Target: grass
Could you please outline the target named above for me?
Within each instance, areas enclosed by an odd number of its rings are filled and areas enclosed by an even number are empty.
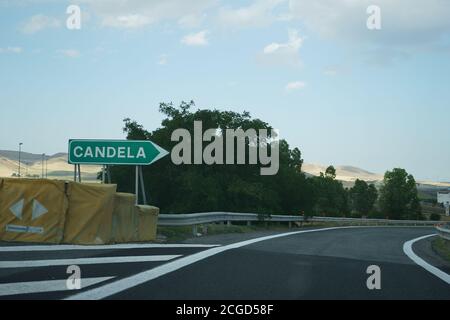
[[[301,226],[295,225],[293,223],[293,228],[289,229],[287,223],[271,222],[253,222],[251,226],[248,226],[244,223],[233,223],[232,225],[218,224],[206,224],[206,233],[201,225],[197,226],[197,233],[201,234],[201,236],[210,235],[222,234],[245,233],[261,231],[294,231],[303,228],[310,228],[348,226],[377,226],[377,223],[367,223],[349,222],[345,223],[329,222],[309,222],[305,223]],[[193,232],[193,226],[162,227],[158,226],[157,233],[160,238],[164,238],[163,242],[173,243],[174,242],[179,242],[194,237]]]
[[[449,262],[450,262],[450,241],[444,239],[439,237],[438,237],[432,241],[432,247],[435,252],[444,259]]]
[[[289,229],[287,224],[275,223],[255,222],[250,226],[245,225],[247,224],[234,224],[230,225],[220,224],[207,224],[206,233],[202,226],[197,226],[197,232],[203,235],[229,234],[238,233],[245,233],[261,231],[285,231],[296,230],[294,229]],[[159,236],[165,237],[165,242],[178,242],[194,237],[193,232],[193,226],[180,226],[178,227],[158,227],[157,232]],[[306,227],[327,227],[334,226],[337,224],[323,223],[308,223],[303,225]]]

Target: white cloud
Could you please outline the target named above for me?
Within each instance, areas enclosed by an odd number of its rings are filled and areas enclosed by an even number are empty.
[[[338,74],[338,70],[337,69],[333,67],[328,67],[330,68],[326,68],[323,73],[328,76],[336,76]]]
[[[299,66],[301,65],[301,62],[299,54],[299,50],[302,46],[304,39],[300,37],[297,30],[290,29],[288,32],[288,41],[285,43],[280,43],[274,42],[264,47],[262,56],[260,56],[261,61],[268,64],[278,65]]]
[[[285,90],[288,92],[290,92],[302,89],[306,86],[306,83],[302,81],[294,81],[296,82],[291,82],[286,85]]]
[[[234,9],[227,7],[220,7],[218,15],[218,20],[220,24],[227,28],[260,27],[270,25],[274,21],[278,19],[273,12],[276,7],[286,0],[258,0],[247,6]]]
[[[422,46],[438,42],[446,35],[450,36],[450,6],[448,1],[436,0],[423,1],[419,0],[378,0],[374,2],[370,0],[289,0],[290,18],[300,20],[307,28],[323,37],[335,39],[356,46],[389,47],[393,49],[416,53]],[[381,30],[373,31],[367,29],[366,22],[369,16],[366,11],[367,7],[374,4],[381,8]],[[399,55],[394,50],[390,50],[387,54]]]
[[[182,27],[183,28],[198,28],[203,22],[207,16],[208,15],[204,14],[197,13],[195,14],[191,14],[183,16],[182,17],[178,19],[178,25]]]
[[[188,34],[182,38],[181,42],[186,45],[191,46],[204,46],[208,44],[208,40],[206,37],[209,32],[210,31],[204,30],[197,33]]]
[[[159,56],[158,65],[166,65],[168,62],[168,55],[166,54],[162,54]]]
[[[58,54],[59,53],[69,58],[78,58],[80,56],[80,52],[78,50],[72,49],[60,49],[62,50],[58,50]]]
[[[26,23],[25,23],[21,29],[23,33],[29,34],[33,34],[47,28],[57,28],[61,26],[61,23],[58,19],[40,14],[32,16]]]
[[[8,53],[19,54],[23,52],[23,49],[20,47],[8,47],[4,48],[0,48],[0,53]]]
[[[169,22],[174,21],[185,27],[199,26],[197,23],[208,10],[216,5],[217,0],[188,0],[116,0],[103,1],[95,0],[79,0],[80,3],[85,5],[96,15],[100,18],[101,25],[105,27],[126,28],[140,28],[160,22]]]
[[[125,28],[139,28],[147,25],[151,22],[149,18],[143,15],[137,14],[127,14],[129,15],[108,16],[104,17],[102,21],[102,26],[110,27]]]

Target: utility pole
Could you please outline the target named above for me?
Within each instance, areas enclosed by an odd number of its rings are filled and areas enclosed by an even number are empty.
[[[42,167],[41,174],[42,172],[41,176],[43,180],[44,178],[44,165],[45,157],[45,153],[43,153],[42,156],[42,161],[41,165],[42,163]]]
[[[23,144],[24,143],[19,143],[19,162],[18,175],[19,179],[21,176],[21,147]]]

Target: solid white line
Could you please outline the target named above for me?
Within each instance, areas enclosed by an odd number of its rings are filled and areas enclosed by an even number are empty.
[[[118,244],[114,245],[89,245],[85,246],[81,245],[46,245],[24,246],[10,246],[0,247],[0,252],[4,252],[41,251],[55,251],[78,250],[102,250],[125,249],[166,248],[205,248],[216,247],[220,245],[186,244]]]
[[[28,294],[48,292],[66,291],[68,289],[66,285],[67,280],[47,280],[45,281],[37,281],[14,283],[0,284],[0,296],[6,296],[24,294]],[[115,277],[98,277],[94,278],[81,278],[81,287],[85,288],[102,282],[113,278]]]
[[[33,260],[11,261],[0,261],[0,268],[12,268],[35,267],[57,266],[68,265],[83,265],[102,264],[125,263],[144,262],[167,261],[180,257],[182,255],[151,255],[149,256],[129,256],[107,257],[85,258],[65,259],[43,260]]]
[[[442,280],[448,284],[450,284],[450,275],[428,263],[424,260],[415,254],[412,248],[413,244],[416,242],[429,237],[436,236],[436,234],[431,234],[425,236],[419,237],[411,240],[404,243],[403,248],[404,253],[412,260],[418,265]]]
[[[128,289],[155,279],[172,272],[207,258],[229,250],[238,248],[259,242],[272,239],[294,235],[305,233],[318,232],[341,229],[352,228],[359,228],[351,226],[352,227],[337,227],[299,231],[280,234],[262,237],[236,243],[220,247],[212,248],[177,260],[137,274],[105,285],[97,288],[95,288],[69,297],[65,300],[90,300],[103,299]]]

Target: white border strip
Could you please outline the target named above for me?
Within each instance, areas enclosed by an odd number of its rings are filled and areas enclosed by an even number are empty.
[[[418,241],[437,235],[435,234],[431,234],[425,236],[419,237],[411,240],[404,243],[403,248],[404,253],[415,263],[434,275],[442,280],[448,284],[450,284],[450,275],[428,263],[424,260],[415,254],[412,248],[413,244]]]
[[[94,300],[103,299],[126,290],[160,277],[202,260],[229,250],[239,248],[259,242],[272,239],[305,233],[328,231],[332,230],[352,228],[360,228],[353,226],[347,227],[336,227],[298,231],[262,237],[210,249],[188,256],[182,258],[157,267],[111,283],[68,297],[64,300]]]
[[[0,297],[5,296],[17,295],[22,294],[33,294],[47,292],[57,292],[64,291],[68,290],[67,285],[67,280],[47,280],[43,281],[36,281],[28,282],[12,283],[0,284]],[[82,288],[86,288],[111,279],[115,277],[97,277],[95,278],[85,278],[81,279]]]
[[[21,246],[10,246],[0,247],[0,252],[20,252],[43,251],[55,251],[78,250],[104,250],[127,249],[131,249],[172,248],[207,248],[216,247],[220,245],[177,244],[118,244],[114,245],[89,245],[85,246],[79,245],[43,245]]]
[[[143,262],[148,262],[167,261],[172,260],[181,256],[182,255],[152,255],[150,256],[128,256],[108,257],[86,258],[66,259],[44,260],[33,260],[11,261],[0,261],[0,268],[13,268],[36,267],[81,265],[104,264],[126,263]]]

